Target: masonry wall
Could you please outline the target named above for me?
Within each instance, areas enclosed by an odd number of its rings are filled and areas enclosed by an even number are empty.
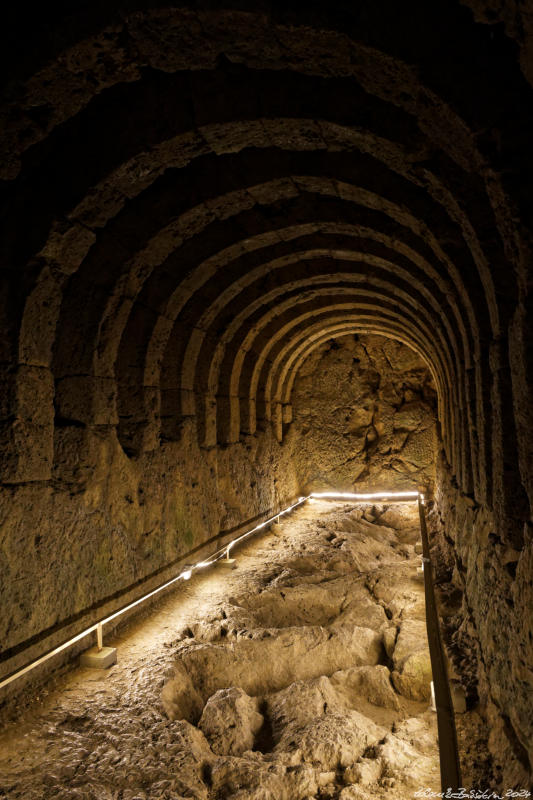
[[[96,454],[94,469],[83,484],[72,486],[34,483],[0,490],[0,584],[3,588],[1,624],[2,650],[6,650],[118,593],[167,566],[210,538],[270,510],[287,504],[297,494],[297,484],[286,454],[268,431],[225,448],[199,449],[190,425],[185,426],[180,443],[170,443],[137,459],[127,458],[113,431],[104,437],[93,434]],[[283,475],[283,482],[275,481],[275,475]]]
[[[451,676],[462,684],[466,692],[467,708],[480,713],[482,723],[473,723],[471,738],[486,739],[492,759],[486,779],[505,787],[528,786],[529,765],[533,760],[533,719],[530,712],[533,683],[533,549],[530,543],[520,550],[515,549],[498,535],[493,514],[459,489],[441,450],[438,458],[435,503],[430,519],[432,532],[432,557],[436,568],[444,632],[450,658]]]

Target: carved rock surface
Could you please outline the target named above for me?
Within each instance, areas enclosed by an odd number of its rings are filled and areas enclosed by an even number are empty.
[[[395,530],[389,505],[358,506],[317,501],[300,508],[274,529],[247,543],[236,552],[238,568],[229,572],[220,566],[195,576],[168,600],[157,642],[150,646],[150,634],[160,612],[139,625],[137,649],[129,656],[128,636],[122,638],[118,665],[97,680],[71,672],[45,709],[26,712],[27,737],[7,725],[0,737],[0,774],[12,800],[99,800],[116,795],[121,800],[302,800],[353,799],[411,800],[415,787],[439,788],[436,720],[427,703],[398,692],[393,669],[405,670],[410,650],[423,653],[427,641],[419,615],[423,586],[413,578],[419,560],[414,551],[416,512],[398,511],[401,526]]]
[[[194,677],[196,688],[205,699],[221,688],[236,685],[244,689],[247,693],[258,695],[278,690],[295,680],[306,679],[347,668],[352,664],[378,664],[382,650],[382,638],[379,633],[367,628],[344,626],[334,630],[316,626],[302,627],[296,626],[280,629],[256,629],[232,642],[231,648],[220,642],[205,644],[187,644],[180,655],[179,663]],[[178,685],[181,692],[181,677]]]
[[[400,708],[398,698],[391,684],[391,675],[386,666],[381,665],[357,667],[334,673],[331,679],[331,683],[338,693],[347,698],[348,702],[354,702],[355,697],[362,697],[372,704],[397,710]]]
[[[207,701],[198,724],[199,729],[203,732],[209,742],[213,752],[219,754],[240,755],[253,747],[255,737],[264,722],[263,717],[258,711],[258,700],[250,697],[241,689],[232,687],[228,689],[220,689]]]
[[[434,720],[421,721],[409,712],[426,714],[431,674],[412,674],[413,655],[427,657],[422,584],[416,577],[417,558],[413,548],[418,536],[416,512],[381,504],[362,508],[347,505],[341,510],[320,502],[298,512],[305,538],[304,550],[297,554],[289,549],[282,563],[273,565],[263,589],[253,594],[239,593],[224,605],[224,621],[216,639],[216,619],[211,620],[207,634],[195,626],[197,639],[185,636],[176,651],[178,667],[194,677],[195,688],[207,701],[199,724],[218,755],[240,755],[241,761],[227,760],[213,768],[213,784],[230,787],[235,796],[264,797],[300,797],[309,775],[301,768],[311,766],[320,796],[370,797],[377,786],[382,793],[394,788],[402,798],[401,784],[413,786],[414,779],[432,783],[435,765],[430,760],[435,744]],[[406,760],[413,758],[418,734],[428,755],[420,771],[406,772]],[[273,530],[272,547],[287,546],[288,522]],[[164,689],[164,701],[172,697],[172,679]],[[318,511],[320,517],[308,527],[307,518]],[[265,762],[272,765],[266,780],[263,772]]]
[[[288,441],[301,484],[308,491],[318,491],[330,488],[350,491],[431,484],[434,478],[435,426],[434,407],[435,395],[429,371],[421,359],[398,342],[373,335],[356,336],[347,335],[325,343],[310,354],[300,368],[292,399],[292,423],[288,431]],[[330,395],[334,386],[335,400]]]
[[[430,684],[432,677],[431,666],[427,644],[425,640],[426,634],[425,621],[416,619],[407,619],[402,621],[394,650],[393,657],[394,670],[392,674],[392,680],[399,693],[413,700],[430,700]]]

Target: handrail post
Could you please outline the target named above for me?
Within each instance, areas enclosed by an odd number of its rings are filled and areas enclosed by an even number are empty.
[[[96,629],[97,644],[97,648],[99,652],[103,649],[103,627],[101,622],[97,624]]]
[[[426,608],[426,623],[436,704],[440,762],[441,786],[443,793],[448,789],[456,791],[461,787],[461,778],[456,729],[452,700],[449,686],[445,656],[440,630],[433,580],[433,574],[425,514],[424,503],[419,496],[418,503],[424,567],[424,581]]]

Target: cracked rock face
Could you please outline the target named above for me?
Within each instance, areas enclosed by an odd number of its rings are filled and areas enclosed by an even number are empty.
[[[423,585],[416,572],[417,517],[405,506],[341,507],[318,501],[293,515],[293,521],[275,527],[272,546],[284,555],[246,591],[231,597],[207,625],[186,629],[176,651],[175,674],[166,684],[161,698],[169,719],[188,718],[191,697],[182,689],[188,682],[205,703],[198,725],[208,739],[213,755],[209,761],[209,797],[303,800],[309,798],[368,798],[377,796],[408,797],[415,788],[438,785],[435,720],[428,708],[431,674],[424,619]],[[295,552],[296,538],[301,542],[300,552]]]
[[[429,369],[414,351],[399,342],[376,335],[346,335],[326,343],[313,351],[300,368],[292,399],[293,421],[287,433],[301,485],[309,492],[327,488],[354,490],[424,485],[434,482],[435,425],[436,396]]]
[[[258,711],[258,703],[256,698],[249,697],[242,689],[233,687],[226,689],[221,689],[210,697],[203,710],[198,726],[207,738],[214,753],[234,755],[240,755],[253,747],[255,737],[263,725],[264,718]]]
[[[430,700],[429,685],[431,681],[431,666],[427,649],[424,645],[425,627],[425,621],[416,619],[402,620],[393,655],[394,670],[392,674],[392,679],[399,692],[415,700]]]

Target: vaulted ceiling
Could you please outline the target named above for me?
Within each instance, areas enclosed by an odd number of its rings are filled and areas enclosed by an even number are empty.
[[[18,8],[3,55],[10,61],[3,112],[2,257],[7,296],[1,360],[5,363],[4,432],[7,482],[62,479],[65,432],[74,427],[113,428],[130,458],[179,438],[183,419],[193,416],[202,447],[230,443],[273,422],[279,439],[290,420],[291,386],[300,363],[315,346],[347,330],[378,331],[409,344],[430,364],[438,390],[443,443],[459,485],[479,499],[523,517],[531,466],[523,434],[531,422],[527,401],[532,339],[526,327],[533,122],[527,43],[508,20],[492,18],[482,2],[473,10],[456,2],[306,3],[185,3],[179,6],[124,1],[43,8],[29,21]]]

